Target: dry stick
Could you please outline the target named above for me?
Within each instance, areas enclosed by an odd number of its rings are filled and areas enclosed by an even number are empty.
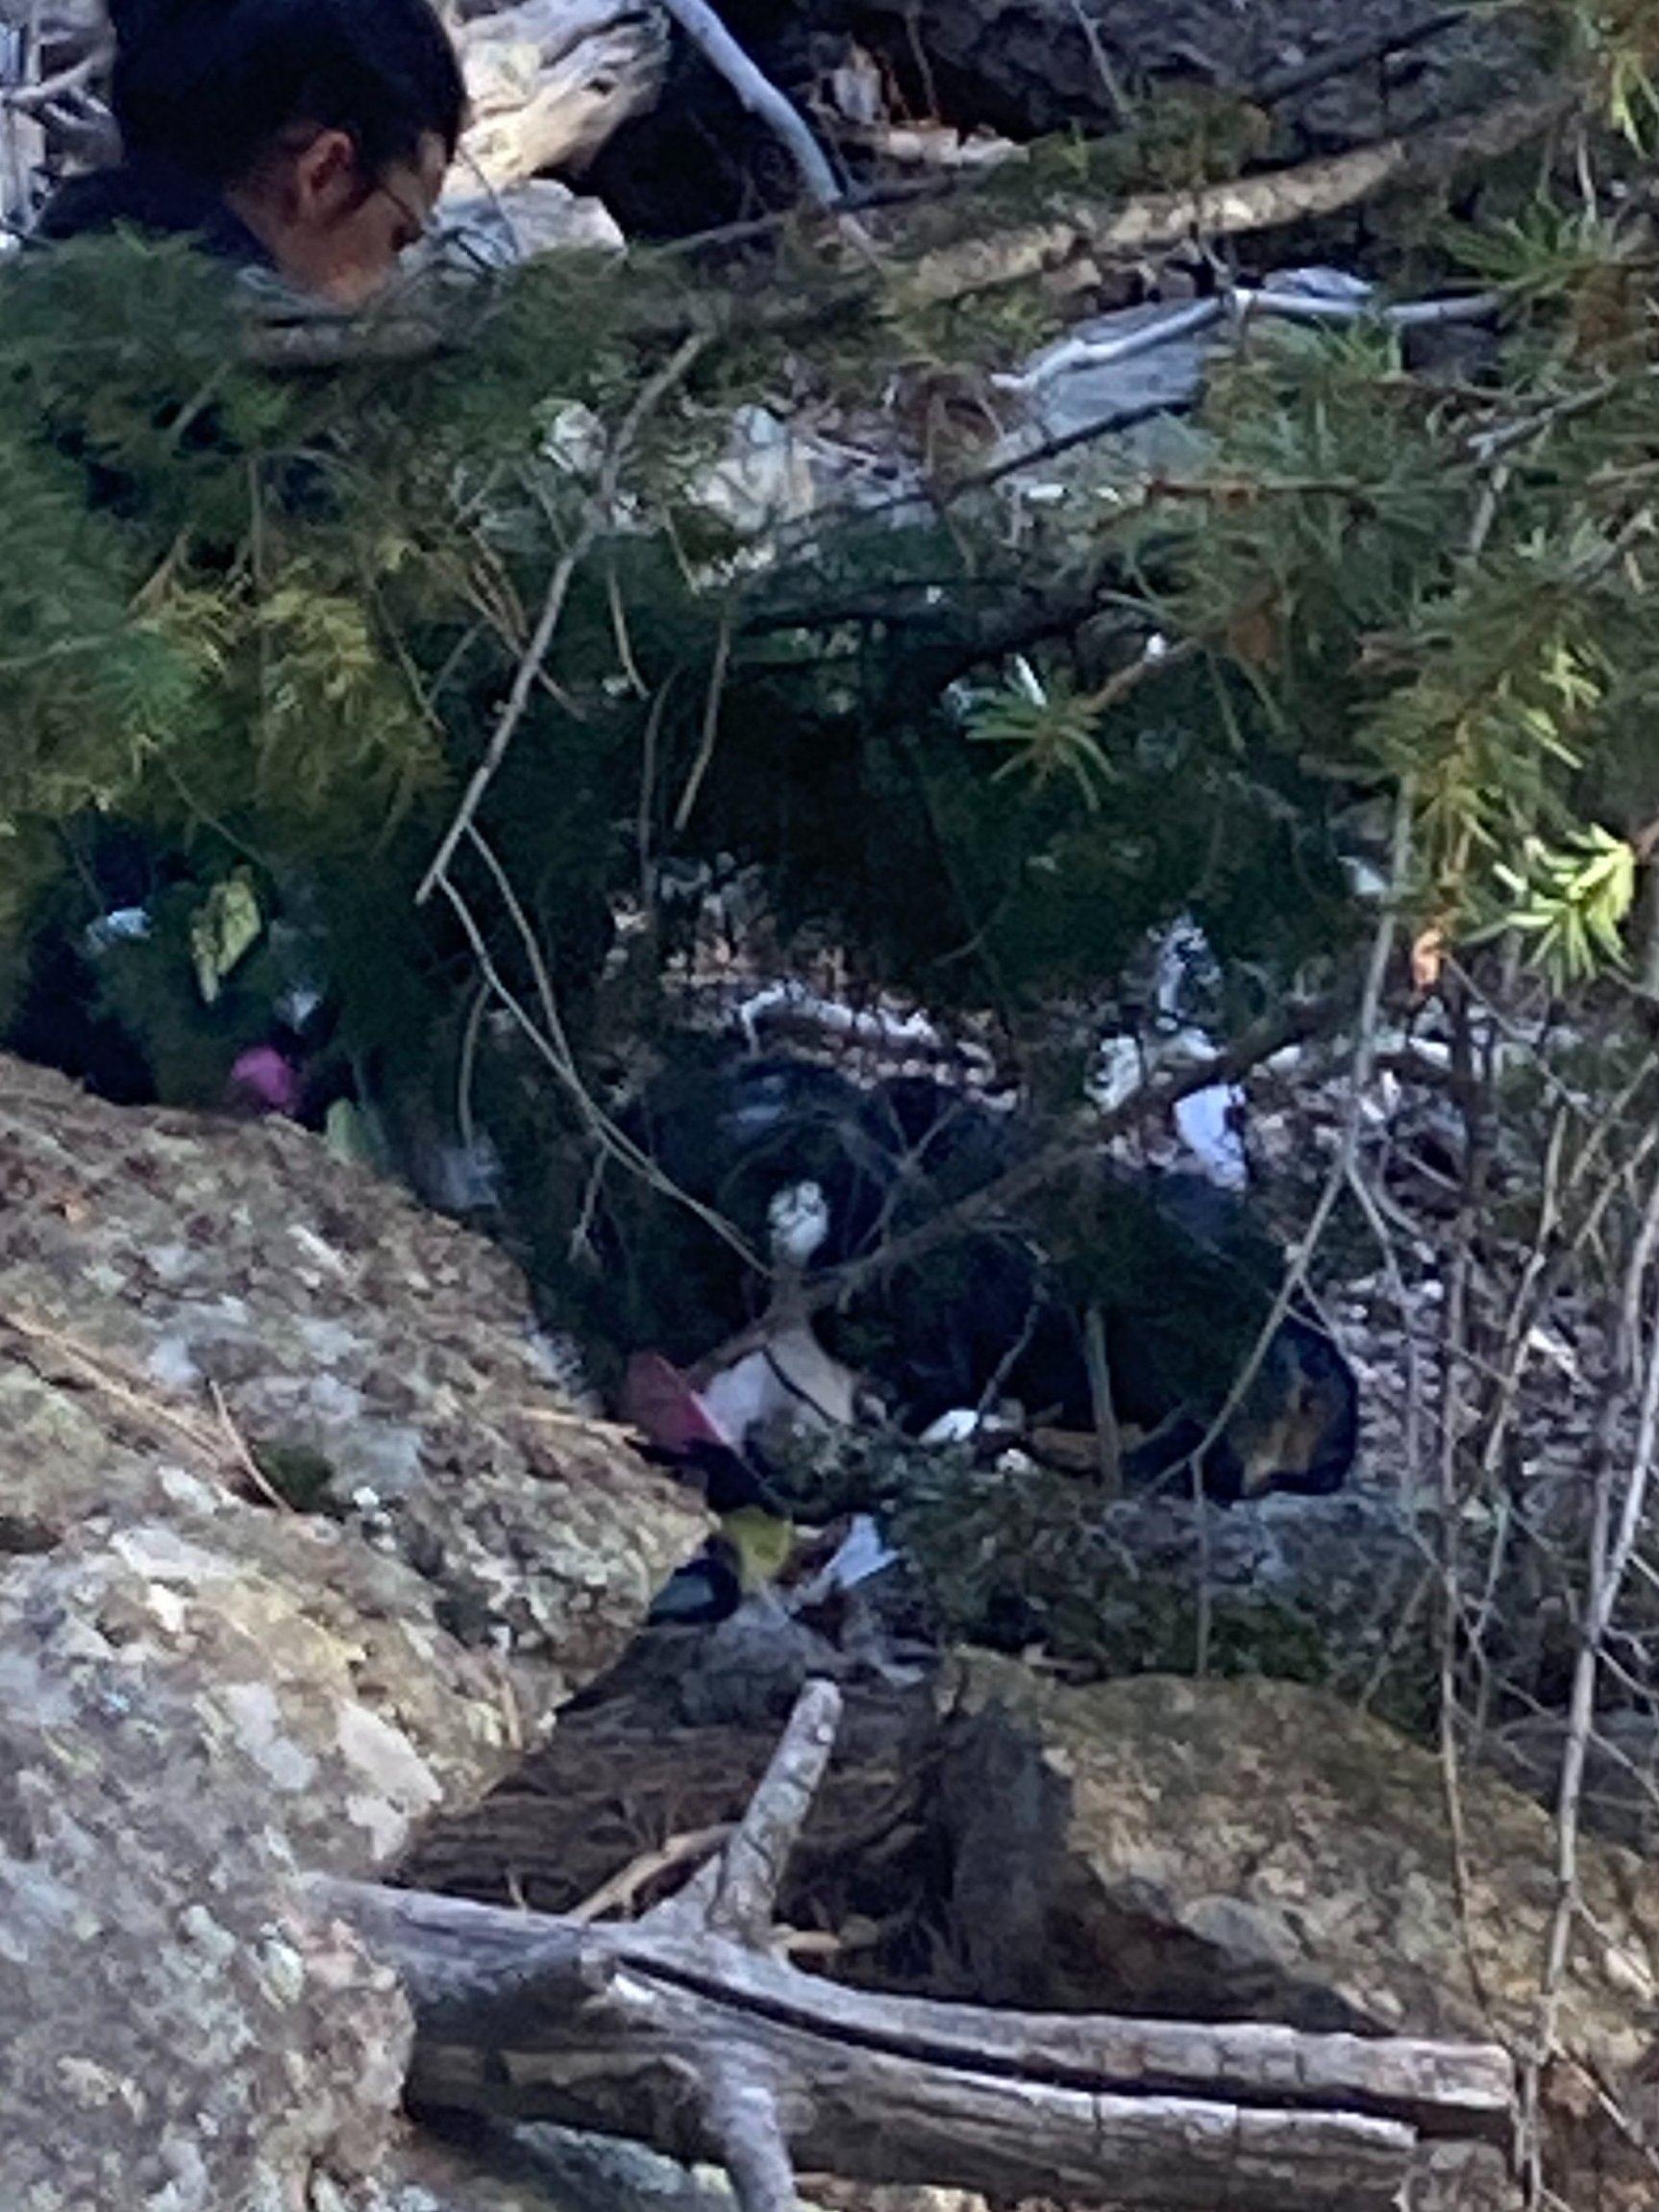
[[[579,1925],[588,1925],[628,1904],[654,1880],[693,1859],[702,1859],[726,1845],[735,1832],[735,1824],[728,1822],[672,1835],[658,1849],[640,1854],[561,1917]]]
[[[0,1309],[0,1335],[9,1330],[23,1341],[24,1355],[43,1382],[54,1380],[41,1361],[53,1358],[66,1360],[81,1379],[144,1426],[178,1437],[200,1456],[222,1480],[228,1477],[233,1460],[239,1466],[239,1454],[203,1429],[191,1417],[177,1412],[63,1331],[29,1318],[11,1306]]]
[[[720,713],[732,640],[732,626],[729,614],[723,616],[707,687],[699,747],[672,823],[676,836],[684,833],[715,752]]]
[[[1497,1367],[1502,1381],[1498,1419],[1489,1429],[1482,1456],[1482,1476],[1490,1478],[1498,1468],[1499,1452],[1518,1406],[1516,1396],[1527,1355],[1527,1337],[1535,1317],[1545,1312],[1558,1283],[1597,1233],[1621,1186],[1617,1176],[1603,1173],[1582,1219],[1570,1240],[1549,1250],[1565,1209],[1561,1203],[1548,1203],[1568,1115],[1583,1112],[1569,1085],[1546,1069],[1548,1085],[1559,1102],[1547,1157],[1545,1200],[1521,1287],[1512,1305]],[[1655,1057],[1649,1054],[1595,1120],[1566,1178],[1567,1192],[1577,1191],[1593,1174],[1639,1091],[1655,1071]],[[1648,1125],[1627,1156],[1624,1174],[1635,1176],[1659,1140],[1659,1126]],[[1521,1041],[1520,1029],[1505,1022],[1501,1011],[1465,977],[1489,1017]]]
[[[108,42],[102,40],[86,55],[50,77],[11,87],[0,86],[0,106],[25,113],[36,112],[49,106],[55,101],[80,89],[101,73],[112,51]]]
[[[555,564],[532,634],[524,652],[486,752],[470,781],[459,807],[417,889],[414,903],[424,905],[443,881],[456,853],[504,758],[536,687],[536,681],[551,647],[576,570],[602,532],[603,525],[597,506],[586,515],[575,541]]]
[[[470,1153],[477,1148],[477,1131],[473,1102],[474,1081],[478,1048],[490,997],[488,983],[481,979],[464,1021],[458,1061],[456,1105],[457,1128],[462,1146]]]
[[[603,1112],[584,1086],[564,1044],[561,1031],[551,1036],[537,1024],[496,966],[471,907],[446,872],[439,880],[485,982],[530,1045],[577,1102],[596,1141],[647,1181],[650,1186],[686,1205],[750,1266],[761,1273],[760,1264],[729,1223],[714,1210],[704,1206],[666,1176]]]
[[[659,926],[661,906],[652,875],[652,834],[656,791],[657,750],[661,728],[673,683],[672,675],[653,694],[644,722],[639,794],[635,814],[635,837],[639,877],[639,896],[642,911],[651,917],[654,938]]]
[[[260,1467],[241,1430],[235,1421],[221,1388],[216,1380],[209,1378],[209,1387],[218,1418],[235,1456],[252,1485],[267,1504],[283,1513],[295,1510],[290,1501],[275,1488]]]
[[[1456,1454],[1461,1433],[1462,1376],[1470,1361],[1465,1324],[1472,1260],[1470,1205],[1478,1194],[1476,1147],[1472,1127],[1459,1219],[1465,1229],[1455,1255],[1443,1313],[1439,1475],[1443,1588],[1447,1599],[1440,1641],[1438,1746],[1467,1971],[1481,2003],[1489,2001],[1484,1979],[1471,1937],[1469,1852],[1461,1789],[1461,1766],[1457,1728],[1457,1632],[1463,1611],[1459,1570],[1462,1526],[1456,1481]],[[1469,532],[1467,551],[1472,558],[1483,553],[1512,469],[1503,450],[1491,449],[1482,456],[1486,476]],[[1456,1042],[1466,1043],[1471,991],[1465,988],[1458,1011]],[[1524,1360],[1525,1334],[1513,1357],[1517,1392]],[[1527,2075],[1527,2093],[1536,2096],[1537,2075]],[[1528,2116],[1531,2142],[1536,2145],[1535,2111]]]
[[[1642,1531],[1659,1431],[1659,1316],[1646,1332],[1641,1326],[1642,1305],[1651,1302],[1652,1261],[1659,1245],[1659,1176],[1654,1175],[1624,1280],[1620,1351],[1626,1375],[1643,1377],[1638,1429],[1616,1533],[1612,1526],[1613,1471],[1610,1446],[1597,1472],[1594,1505],[1588,1601],[1572,1683],[1557,1805],[1557,1894],[1548,1935],[1536,2047],[1523,2072],[1523,2098],[1530,2125],[1527,2151],[1528,2177],[1535,2197],[1542,2188],[1537,2113],[1541,2071],[1555,2049],[1562,1984],[1579,1903],[1577,1848],[1587,1756],[1594,1722],[1596,1689],[1601,1653]]]
[[[651,1187],[675,1200],[715,1231],[744,1262],[757,1273],[765,1272],[736,1230],[715,1209],[705,1205],[677,1184],[607,1115],[582,1079],[563,1024],[546,962],[525,911],[500,860],[475,825],[468,825],[467,838],[486,868],[523,947],[546,1027],[544,1031],[533,1023],[490,958],[474,916],[447,873],[442,885],[459,918],[484,976],[537,1052],[544,1057],[577,1106],[596,1142],[633,1172],[643,1175]]]
[[[830,1680],[813,1680],[802,1691],[787,1727],[736,1830],[721,1856],[718,1877],[706,1915],[706,1926],[757,1949],[763,1947],[776,1914],[778,1893],[788,1856],[797,1841],[830,1757],[842,1711],[842,1694]]]
[[[1098,1474],[1102,1494],[1105,1499],[1116,1499],[1122,1491],[1122,1435],[1115,1412],[1102,1310],[1098,1301],[1091,1301],[1085,1316],[1084,1350],[1094,1426]]]
[[[950,1242],[967,1225],[1020,1203],[1053,1183],[1059,1177],[1097,1160],[1103,1145],[1199,1091],[1235,1082],[1266,1058],[1316,1033],[1334,1013],[1335,1001],[1325,998],[1295,1004],[1277,1016],[1253,1026],[1236,1044],[1164,1082],[1144,1082],[1114,1106],[1090,1118],[1086,1131],[1061,1139],[959,1200],[940,1214],[891,1239],[881,1250],[826,1271],[803,1291],[803,1306],[810,1315],[857,1291],[896,1265],[906,1264]]]
[[[1349,1075],[1349,1090],[1337,1154],[1249,1358],[1190,1458],[1194,1492],[1201,1495],[1203,1460],[1223,1435],[1252,1386],[1276,1334],[1305,1282],[1310,1263],[1341,1194],[1356,1170],[1364,1103],[1374,1078],[1382,998],[1399,919],[1396,903],[1406,881],[1410,856],[1413,783],[1405,776],[1397,792],[1393,827],[1389,896],[1375,929],[1358,1012]],[[1211,1618],[1208,1516],[1198,1516],[1198,1605],[1195,1672],[1206,1673]]]
[[[1452,1869],[1466,1969],[1477,1999],[1485,2008],[1490,2001],[1486,1979],[1472,1939],[1470,1853],[1461,1785],[1461,1752],[1457,1731],[1457,1631],[1464,1615],[1460,1570],[1462,1526],[1456,1483],[1456,1450],[1460,1431],[1461,1378],[1472,1357],[1465,1333],[1470,1260],[1468,1232],[1454,1256],[1442,1325],[1441,1429],[1438,1468],[1440,1567],[1444,1615],[1439,1644],[1438,1754],[1451,1850]],[[1473,1178],[1466,1175],[1466,1188],[1473,1189]],[[1478,535],[1483,542],[1486,525],[1482,521]],[[1466,1012],[1460,1016],[1460,1030],[1466,1026]]]
[[[1406,1363],[1407,1400],[1402,1429],[1405,1464],[1414,1479],[1421,1455],[1421,1411],[1424,1393],[1421,1355],[1416,1337],[1408,1326],[1412,1302],[1378,1195],[1361,1171],[1356,1157],[1348,1176],[1348,1187],[1375,1238],[1389,1288],[1399,1312]]]
[[[641,424],[689,370],[708,341],[696,333],[682,340],[671,359],[641,389],[624,418],[607,456],[596,494],[589,503],[575,540],[555,565],[534,629],[520,662],[485,755],[469,783],[457,812],[416,891],[415,904],[425,904],[442,882],[530,705],[559,623],[571,584],[582,559],[612,522],[621,469]]]
[[[1272,105],[1313,88],[1339,75],[1348,74],[1387,57],[1431,40],[1466,22],[1473,11],[1465,6],[1448,8],[1409,25],[1354,38],[1264,77],[1250,90],[1250,96],[1257,105]]]
[[[1567,1125],[1566,1108],[1560,1108],[1552,1118],[1544,1159],[1538,1216],[1522,1274],[1513,1298],[1497,1364],[1499,1372],[1499,1396],[1482,1449],[1481,1473],[1483,1484],[1489,1485],[1498,1473],[1519,1401],[1536,1318],[1544,1312],[1550,1280],[1549,1257],[1560,1225],[1561,1161]]]

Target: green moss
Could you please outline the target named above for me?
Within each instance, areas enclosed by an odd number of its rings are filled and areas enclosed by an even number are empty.
[[[297,1511],[327,1513],[336,1518],[343,1509],[332,1488],[337,1472],[329,1457],[309,1445],[261,1439],[249,1439],[250,1454],[262,1478],[285,1503]]]

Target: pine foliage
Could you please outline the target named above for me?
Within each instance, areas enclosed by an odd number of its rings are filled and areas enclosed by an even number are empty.
[[[89,810],[145,823],[185,850],[204,885],[240,865],[327,937],[355,1051],[389,1051],[464,1014],[477,966],[452,903],[413,895],[516,687],[523,708],[455,867],[504,982],[528,994],[544,957],[580,1044],[600,1020],[611,912],[665,860],[732,855],[766,871],[780,929],[835,938],[868,978],[899,981],[937,1005],[993,1006],[1016,1032],[1046,999],[1119,977],[1149,927],[1190,911],[1213,940],[1239,1017],[1308,982],[1343,985],[1367,921],[1346,870],[1397,793],[1410,803],[1408,915],[1450,943],[1506,929],[1559,981],[1617,959],[1659,801],[1649,716],[1659,652],[1646,602],[1653,475],[1650,230],[1628,186],[1653,117],[1641,11],[1575,12],[1577,65],[1597,67],[1609,124],[1559,176],[1486,179],[1471,225],[1415,222],[1412,284],[1496,287],[1501,332],[1456,371],[1433,368],[1381,322],[1342,335],[1259,326],[1212,385],[1181,466],[1113,464],[1052,515],[1020,525],[963,443],[931,517],[827,513],[788,555],[756,563],[705,496],[735,406],[904,384],[921,324],[904,296],[794,240],[789,294],[710,286],[686,264],[561,261],[477,284],[445,345],[423,360],[275,376],[245,364],[222,279],[185,251],[121,238],[28,256],[0,275],[0,494],[11,531],[0,584],[0,824],[12,858],[0,898],[0,976],[16,982],[44,888],[66,868],[61,827]],[[551,603],[551,649],[527,675],[526,654]]]

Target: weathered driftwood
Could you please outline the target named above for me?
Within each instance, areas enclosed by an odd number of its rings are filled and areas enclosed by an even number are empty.
[[[1277,2026],[1028,2015],[863,1993],[802,1975],[767,1949],[779,1876],[828,1759],[839,1711],[838,1693],[822,1681],[808,1686],[737,1834],[682,1894],[632,1926],[600,1926],[361,1884],[318,1882],[315,1895],[401,1973],[417,2011],[417,2042],[409,2089],[416,2101],[642,2137],[681,2159],[722,2158],[751,2209],[792,2202],[791,2163],[861,2180],[940,2182],[997,2196],[1084,2196],[1134,2205],[1290,2212],[1341,2200],[1353,2212],[1393,2204],[1419,2136],[1503,2139],[1512,2094],[1511,2063],[1498,2048],[1306,2034]]]
[[[661,90],[667,51],[667,20],[656,10],[632,0],[520,0],[520,4],[472,16],[456,34],[472,105],[472,120],[463,137],[454,186],[458,192],[475,189],[480,179],[496,190],[555,170],[581,170],[622,123],[655,106]]]

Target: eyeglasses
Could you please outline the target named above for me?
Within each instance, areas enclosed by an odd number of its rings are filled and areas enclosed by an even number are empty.
[[[408,198],[384,179],[377,181],[377,190],[390,202],[401,219],[402,234],[396,241],[396,251],[406,251],[432,236],[436,228],[435,211]]]

